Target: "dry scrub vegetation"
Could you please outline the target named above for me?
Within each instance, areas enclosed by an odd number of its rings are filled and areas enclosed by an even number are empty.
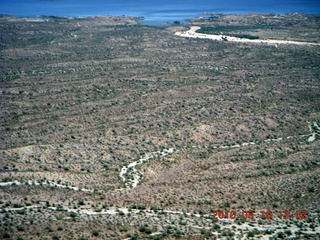
[[[176,36],[174,32],[187,30],[187,25],[216,26],[256,26],[239,34],[251,34],[266,38],[319,42],[319,17],[295,14],[285,15],[213,15],[207,19],[192,19],[185,25],[175,25],[165,28],[140,25],[137,19],[128,17],[101,17],[72,19],[47,17],[43,23],[5,16],[0,17],[0,33],[1,135],[0,238],[23,239],[179,239],[251,238],[259,236],[279,238],[319,238],[320,189],[319,130],[316,125],[308,125],[307,121],[320,125],[320,46],[244,44],[196,39],[187,39]],[[248,209],[258,212],[268,209],[275,212],[287,209],[293,213],[290,219],[263,220],[258,216],[253,220],[244,222],[239,218],[213,221],[210,215],[214,209],[235,210],[239,213]],[[175,148],[173,153],[164,157],[156,157],[136,167],[143,178],[135,189],[123,190],[125,185],[119,175],[122,168],[152,152],[160,151]],[[307,220],[296,220],[293,212],[304,208],[309,212]],[[311,133],[315,133],[315,141],[306,141]],[[132,171],[126,178],[134,178]]]

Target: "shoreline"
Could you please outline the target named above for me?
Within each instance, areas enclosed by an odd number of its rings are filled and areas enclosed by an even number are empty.
[[[104,18],[108,17],[113,18],[127,18],[135,20],[144,25],[170,25],[175,23],[173,22],[179,22],[179,24],[184,25],[184,23],[190,20],[205,18],[209,18],[213,15],[238,16],[258,15],[263,16],[273,15],[282,16],[286,16],[292,14],[297,14],[305,16],[311,16],[320,17],[320,13],[315,13],[293,12],[280,13],[272,12],[236,12],[238,11],[232,12],[215,12],[207,11],[205,12],[197,12],[197,14],[193,14],[193,17],[185,18],[179,18],[175,19],[171,17],[159,17],[160,20],[152,20],[152,18],[141,15],[140,16],[121,14],[123,15],[117,14],[108,14],[102,15],[98,14],[92,15],[54,15],[56,14],[48,15],[17,15],[5,13],[0,13],[0,20],[5,18],[20,19],[24,19],[35,22],[47,19],[64,19],[68,20],[79,19],[87,19]]]
[[[6,18],[25,19],[41,19],[45,18],[56,19],[71,19],[69,20],[76,19],[87,19],[104,18],[108,17],[115,18],[113,17],[120,18],[129,18],[141,20],[144,20],[144,16],[139,16],[121,15],[81,15],[77,16],[59,15],[45,15],[27,16],[19,16],[8,14],[4,14],[0,13],[0,19],[2,18]]]

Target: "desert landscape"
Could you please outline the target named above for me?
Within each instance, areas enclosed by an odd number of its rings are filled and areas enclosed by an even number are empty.
[[[291,14],[247,14],[239,15],[208,13],[206,17],[190,19],[182,24],[178,22],[165,27],[142,25],[139,18],[106,16],[77,18],[46,16],[35,18],[17,18],[6,15],[0,15],[0,81],[1,85],[0,166],[0,239],[237,239],[319,239],[320,232],[320,17],[315,15]]]

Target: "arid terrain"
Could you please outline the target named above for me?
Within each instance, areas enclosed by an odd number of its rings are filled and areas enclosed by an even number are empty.
[[[319,239],[320,233],[320,17],[300,14],[274,15],[235,15],[209,14],[207,18],[197,18],[163,28],[140,24],[137,18],[117,17],[64,18],[60,17],[18,18],[2,15],[0,19],[0,115],[0,239]],[[192,29],[192,34],[207,34],[209,38],[189,37],[184,34]],[[229,41],[233,38],[248,40],[242,41]],[[213,35],[224,37],[215,41]],[[311,44],[293,44],[302,41]],[[274,40],[272,45],[264,40]],[[220,218],[212,219],[217,213]]]

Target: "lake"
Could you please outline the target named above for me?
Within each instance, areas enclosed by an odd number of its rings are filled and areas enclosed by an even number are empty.
[[[137,0],[135,1],[121,0],[114,1],[102,0],[14,0],[0,0],[0,13],[13,15],[19,17],[29,16],[34,17],[41,15],[70,16],[89,16],[110,15],[145,16],[144,24],[156,24],[177,21],[182,21],[188,18],[199,16],[202,12],[231,13],[239,14],[242,13],[288,13],[295,12],[313,14],[320,14],[320,0],[270,0],[266,1],[258,0],[253,1],[247,0],[215,0],[217,1],[209,0],[181,0],[173,1],[165,0],[157,1]]]

